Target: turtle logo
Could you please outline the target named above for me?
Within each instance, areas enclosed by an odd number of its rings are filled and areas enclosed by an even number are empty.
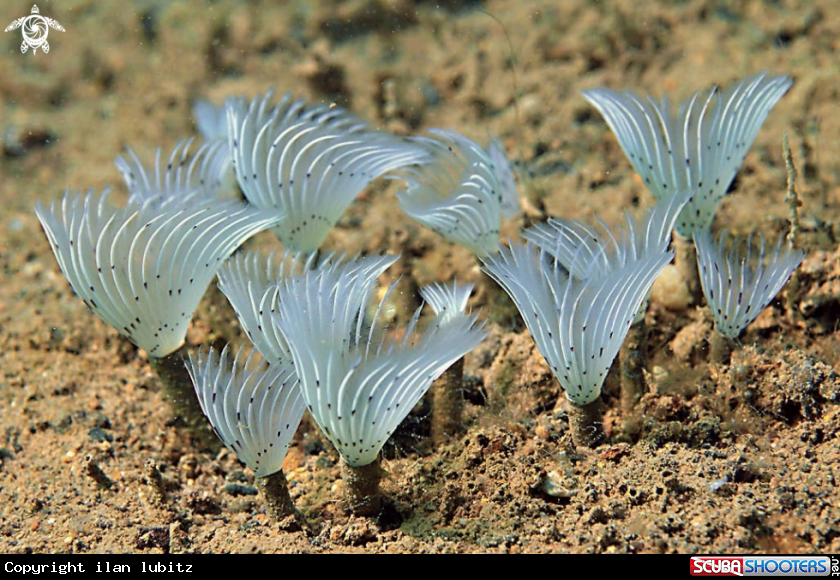
[[[65,30],[57,21],[40,15],[37,5],[33,5],[30,15],[13,21],[5,30],[7,32],[22,27],[23,41],[21,45],[21,52],[25,54],[30,46],[33,50],[33,54],[37,53],[38,47],[42,49],[44,53],[48,53],[50,48],[47,39],[49,27],[64,32]]]

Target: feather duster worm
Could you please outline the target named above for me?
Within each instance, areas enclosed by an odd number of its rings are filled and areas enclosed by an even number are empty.
[[[765,263],[765,240],[760,236],[760,254],[754,259],[751,239],[745,242],[743,252],[738,242],[728,253],[725,248],[725,230],[715,244],[709,232],[699,231],[693,236],[697,249],[700,278],[705,298],[714,318],[716,331],[711,343],[711,357],[713,362],[720,364],[729,364],[733,343],[747,327],[773,299],[804,259],[804,252],[785,246],[783,251],[780,239],[772,255]]]
[[[770,76],[763,73],[748,77],[721,90],[715,87],[706,93],[699,91],[688,101],[681,103],[677,114],[670,108],[666,97],[658,104],[650,98],[641,99],[631,93],[600,89],[584,91],[583,96],[602,114],[634,167],[657,200],[667,199],[679,192],[692,191],[692,195],[677,221],[677,232],[689,239],[695,229],[709,230],[719,204],[729,187],[763,123],[771,110],[793,83],[788,76]]]
[[[181,200],[154,198],[119,209],[109,205],[107,192],[98,197],[92,191],[85,195],[68,191],[48,208],[38,203],[36,211],[61,269],[75,292],[95,314],[147,353],[178,413],[192,426],[201,425],[201,417],[180,357],[176,353],[184,343],[189,323],[207,287],[225,258],[252,235],[279,222],[279,212],[267,214],[240,202],[188,203]]]
[[[662,253],[668,250],[677,216],[687,201],[688,193],[683,193],[659,202],[648,211],[642,223],[637,226],[630,217],[626,216],[630,243],[622,243],[600,220],[596,228],[578,221],[550,218],[548,223],[534,225],[523,232],[523,237],[536,244],[560,263],[573,277],[583,279],[587,274],[587,269],[598,271],[596,275],[605,275],[611,270],[625,265],[628,261],[656,252]],[[648,301],[646,296],[620,350],[620,375],[622,408],[630,414],[646,389],[643,368],[646,362],[644,349],[647,333],[644,317]]]
[[[351,510],[358,514],[370,515],[378,512],[380,503],[379,482],[381,473],[377,456],[385,442],[435,380],[452,364],[480,343],[486,334],[474,317],[463,313],[461,302],[438,290],[427,290],[439,312],[422,334],[416,331],[420,308],[415,314],[400,340],[388,339],[378,323],[378,318],[390,290],[384,296],[371,320],[366,320],[365,312],[378,278],[397,258],[384,256],[324,263],[314,270],[287,277],[279,283],[276,321],[289,346],[307,407],[320,428],[341,454],[347,500]]]
[[[678,267],[694,299],[698,300],[700,291],[694,250],[689,242],[695,229],[709,231],[718,206],[736,175],[746,154],[770,111],[792,85],[792,80],[786,76],[771,76],[763,73],[748,77],[721,90],[716,87],[707,92],[699,91],[688,101],[681,103],[676,114],[671,108],[665,96],[658,105],[652,98],[641,99],[631,93],[600,89],[584,91],[583,96],[602,114],[634,168],[657,200],[667,199],[679,192],[691,191],[691,197],[677,220],[676,228],[679,235],[675,240]]]
[[[243,101],[231,101],[228,106],[228,133],[234,168],[240,186],[246,198],[258,208],[280,208],[286,216],[275,231],[287,250],[306,252],[317,250],[329,231],[356,197],[371,181],[387,172],[425,159],[425,153],[409,140],[386,133],[371,130],[361,121],[341,108],[309,105],[286,94],[276,106],[272,106],[274,92],[269,90],[264,97],[254,99],[248,106]]]
[[[257,484],[263,492],[270,511],[275,518],[281,519],[294,513],[294,508],[282,468],[283,460],[304,413],[305,406],[291,360],[287,364],[256,362],[253,351],[246,358],[244,349],[239,349],[232,361],[230,350],[226,347],[219,355],[212,348],[207,352],[190,353],[187,368],[203,411],[220,440],[246,465],[255,473]]]
[[[412,218],[453,242],[463,245],[480,257],[498,252],[500,229],[503,215],[511,218],[518,209],[517,193],[510,166],[499,143],[491,142],[489,153],[472,141],[456,132],[438,129],[430,131],[431,137],[417,137],[413,139],[429,153],[430,161],[405,168],[396,174],[406,181],[407,189],[398,194],[401,208]]]
[[[656,277],[674,256],[667,249],[667,226],[679,210],[681,204],[666,204],[650,211],[642,226],[643,234],[638,236],[631,220],[625,234],[619,238],[604,226],[604,235],[592,237],[590,229],[576,222],[562,223],[556,220],[550,229],[541,228],[531,236],[539,239],[542,250],[531,243],[513,243],[497,255],[484,258],[484,269],[513,299],[539,349],[570,401],[572,433],[576,443],[590,446],[596,443],[599,436],[597,422],[600,393],[608,372]],[[568,243],[577,248],[572,254],[560,249]],[[547,237],[552,230],[558,234],[556,244]]]

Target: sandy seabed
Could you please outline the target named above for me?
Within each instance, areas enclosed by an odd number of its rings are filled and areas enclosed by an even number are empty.
[[[50,54],[20,54],[20,32],[3,33],[0,63],[0,276],[0,551],[8,553],[445,552],[840,553],[840,380],[838,373],[840,278],[837,97],[840,15],[830,0],[637,2],[631,1],[416,2],[412,0],[197,2],[67,0],[38,3],[42,14],[59,20],[66,32],[50,31]],[[796,84],[771,112],[718,214],[714,228],[778,238],[789,231],[782,135],[788,133],[799,172],[802,229],[797,242],[808,252],[793,296],[788,289],[748,328],[729,368],[709,366],[706,355],[712,322],[705,307],[680,307],[660,287],[647,314],[647,391],[633,411],[622,411],[616,391],[605,391],[607,440],[592,451],[571,447],[565,414],[553,408],[563,393],[515,315],[479,271],[473,256],[407,219],[395,205],[396,183],[375,183],[357,200],[324,244],[327,251],[402,253],[403,312],[417,305],[416,285],[456,278],[477,283],[474,306],[490,318],[491,336],[466,359],[466,415],[461,435],[436,448],[428,442],[429,406],[421,403],[385,450],[385,507],[378,519],[348,517],[341,508],[337,455],[306,419],[284,464],[293,497],[307,524],[275,523],[266,515],[250,473],[229,452],[209,453],[174,424],[145,356],[85,309],[60,272],[32,208],[37,200],[49,203],[65,191],[114,186],[120,200],[126,195],[112,160],[129,144],[145,160],[195,132],[190,106],[197,97],[220,103],[229,94],[256,96],[271,87],[317,102],[341,104],[381,128],[411,135],[433,127],[452,128],[480,142],[497,135],[529,177],[520,183],[524,212],[505,226],[504,237],[515,236],[521,227],[553,216],[619,223],[625,210],[638,215],[653,202],[602,119],[579,95],[581,89],[604,86],[684,99],[703,86],[730,82],[763,70],[792,76]],[[187,339],[193,346],[230,338],[233,314],[215,290],[206,296]],[[156,461],[167,487],[164,502],[150,492],[145,464]],[[31,4],[15,0],[0,6],[0,22],[28,15]],[[266,232],[249,241],[248,248],[279,249],[278,240]]]

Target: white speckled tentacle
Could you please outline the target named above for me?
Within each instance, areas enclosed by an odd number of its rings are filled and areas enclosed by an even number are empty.
[[[544,358],[556,367],[563,358],[559,341],[559,313],[558,308],[563,298],[569,280],[568,273],[555,259],[545,260],[538,248],[531,244],[509,242],[509,247],[503,247],[498,254],[484,258],[482,269],[502,287],[515,303],[524,321]]]
[[[590,265],[599,264],[604,271],[609,270],[609,258],[605,249],[611,241],[602,238],[608,230],[600,232],[591,226],[577,220],[571,220],[559,218],[549,218],[548,222],[541,224],[536,224],[523,231],[522,235],[524,239],[536,245],[558,262],[573,276],[582,277]]]
[[[224,444],[259,477],[265,477],[280,470],[289,446],[301,420],[305,407],[293,366],[289,364],[268,364],[256,360],[253,350],[245,357],[245,349],[239,349],[232,361],[230,351],[227,345],[219,356],[213,349],[190,354],[187,369],[191,377],[203,412]]]
[[[793,251],[779,241],[772,255],[765,265],[764,240],[760,235],[761,250],[757,260],[752,258],[752,239],[746,240],[744,252],[739,251],[740,243],[736,241],[731,250],[727,252],[725,248],[725,230],[715,245],[709,232],[699,231],[694,235],[702,288],[715,322],[716,329],[729,338],[736,339],[773,299],[804,259],[804,252],[797,250]]]
[[[173,202],[158,203],[155,199],[120,210],[108,206],[106,193],[98,197],[93,192],[83,195],[67,191],[58,207],[55,203],[48,209],[39,204],[36,210],[61,268],[74,290],[97,315],[152,356],[162,357],[179,348],[183,342],[189,322],[204,292],[224,259],[251,235],[278,222],[280,215],[268,215],[238,202],[219,202],[209,206],[197,205],[184,206]]]
[[[570,345],[578,343],[581,348],[572,354],[571,349],[564,351],[568,358],[574,361],[567,369],[570,388],[566,390],[567,397],[580,406],[586,404],[598,398],[607,373],[619,351],[627,333],[657,276],[673,257],[672,253],[665,252],[629,261],[605,275],[583,280],[572,279],[567,296],[560,306],[561,324],[561,344],[566,339]]]
[[[477,325],[474,317],[462,315],[454,316],[444,325],[439,320],[422,334],[415,333],[419,309],[399,342],[373,338],[382,331],[377,328],[377,313],[369,323],[365,318],[366,307],[375,287],[377,277],[395,261],[395,257],[375,257],[319,265],[316,269],[288,278],[281,284],[276,321],[289,345],[307,406],[320,427],[350,465],[361,466],[373,462],[386,440],[436,378],[449,366],[481,341],[485,333]],[[378,313],[389,296],[387,291],[380,302]]]
[[[515,212],[510,185],[502,182],[494,161],[486,151],[475,143],[453,131],[430,130],[431,137],[416,137],[415,141],[429,152],[430,162],[404,168],[396,176],[405,180],[408,188],[397,194],[401,207],[409,216],[453,242],[463,245],[478,255],[483,256],[498,251],[500,230],[503,213]]]
[[[591,269],[595,267],[600,274],[605,274],[612,269],[622,266],[631,260],[667,251],[676,220],[688,200],[688,191],[658,202],[637,223],[627,213],[625,217],[626,226],[621,236],[616,236],[602,221],[596,220],[598,229],[580,221],[551,218],[544,224],[537,224],[523,231],[523,238],[535,244],[558,261],[573,277],[580,278],[592,275]]]
[[[394,135],[370,130],[366,124],[342,109],[320,106],[310,107],[285,95],[276,107],[269,107],[275,94],[271,90],[263,97],[255,99],[248,105],[242,102],[232,102],[228,108],[228,134],[237,178],[246,198],[259,207],[284,209],[286,219],[275,231],[288,249],[307,252],[315,250],[358,194],[374,179],[391,170],[425,159],[426,153],[409,140]]]
[[[165,164],[161,160],[161,148],[156,149],[154,168],[147,169],[133,150],[128,147],[127,158],[118,154],[115,165],[122,175],[130,194],[129,203],[141,204],[146,201],[156,198],[182,201],[188,199],[200,202],[205,202],[219,197],[222,193],[225,173],[229,170],[231,163],[226,140],[215,140],[202,144],[194,154],[190,155],[193,138],[178,141]]]
[[[498,255],[484,258],[484,270],[505,289],[519,309],[538,347],[569,398],[578,405],[588,404],[599,396],[607,372],[656,277],[673,257],[670,252],[652,251],[647,255],[637,257],[624,250],[618,253],[625,257],[605,271],[596,256],[586,274],[581,277],[570,277],[557,262],[540,255],[534,246],[514,243]]]
[[[454,280],[451,284],[435,284],[423,287],[419,289],[420,294],[433,310],[442,324],[466,313],[468,301],[473,288],[473,284],[466,284],[460,285]]]
[[[480,344],[486,334],[477,324],[475,317],[460,315],[439,326],[434,325],[419,336],[415,336],[411,344],[404,344],[367,360],[368,368],[379,369],[379,373],[374,373],[357,389],[356,400],[369,400],[361,417],[355,425],[358,433],[366,438],[373,437],[378,447],[367,449],[367,455],[359,459],[361,465],[375,458],[384,443],[438,377],[455,362]]]
[[[614,133],[633,166],[656,198],[662,200],[678,192],[691,191],[692,196],[678,218],[676,226],[681,236],[690,237],[694,228],[709,229],[720,201],[724,196],[769,112],[792,85],[792,80],[785,76],[772,76],[762,73],[744,79],[721,90],[715,88],[705,93],[699,91],[689,100],[681,104],[677,113],[671,111],[665,98],[658,105],[651,99],[642,100],[630,93],[601,89],[584,91],[583,95],[602,115]]]
[[[251,341],[263,357],[270,362],[290,360],[288,345],[272,320],[277,306],[278,284],[285,276],[309,267],[316,254],[302,255],[290,252],[284,253],[278,262],[272,255],[267,258],[255,250],[234,255],[223,264],[218,273],[218,285],[233,307],[239,321]]]
[[[520,210],[519,196],[516,184],[513,168],[509,160],[505,149],[500,139],[492,138],[486,147],[487,153],[492,161],[493,167],[501,185],[501,204],[504,217],[510,219],[514,217]]]

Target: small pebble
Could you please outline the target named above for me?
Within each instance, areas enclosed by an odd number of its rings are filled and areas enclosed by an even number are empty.
[[[257,495],[258,491],[256,487],[248,485],[239,484],[233,483],[227,483],[224,488],[225,492],[233,496]]]

